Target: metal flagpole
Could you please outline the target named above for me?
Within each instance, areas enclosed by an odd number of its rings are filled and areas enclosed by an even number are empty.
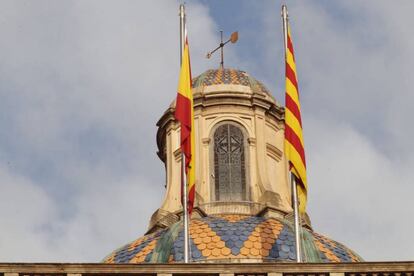
[[[185,157],[184,152],[182,152],[181,157],[181,174],[182,194],[183,192],[182,199],[183,204],[184,230],[184,262],[187,263],[189,262],[189,225],[188,210],[187,203],[188,205],[187,184],[186,174]],[[183,55],[184,55],[185,40],[186,38],[185,6],[182,3],[179,10],[180,24],[180,64],[182,64]]]
[[[296,248],[296,259],[298,263],[302,262],[301,238],[300,221],[300,215],[298,211],[298,200],[297,189],[296,178],[294,174],[290,173],[291,177],[292,195],[293,199],[294,217],[295,234]]]
[[[221,59],[220,68],[223,69],[224,69],[224,51],[223,47],[224,49],[223,45],[224,47],[223,40],[223,32],[222,29],[220,32],[221,36],[221,41],[220,45],[221,49]]]
[[[302,263],[301,237],[300,232],[300,215],[298,209],[298,199],[296,179],[295,175],[290,171],[290,178],[292,190],[293,205],[294,213],[294,226],[295,230],[296,252],[296,259],[298,263]],[[285,60],[287,57],[287,51],[288,29],[288,14],[286,5],[282,5],[282,12],[283,28],[284,36],[285,56]]]
[[[180,26],[180,65],[182,64],[182,60],[184,52],[185,40],[185,7],[182,3],[179,8]]]

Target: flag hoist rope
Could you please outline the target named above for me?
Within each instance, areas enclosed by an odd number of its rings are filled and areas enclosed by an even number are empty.
[[[184,225],[184,262],[187,263],[189,262],[189,228],[188,203],[187,178],[186,175],[185,156],[184,151],[181,154],[181,171],[182,197]],[[182,3],[179,8],[180,26],[180,62],[181,66],[183,58],[186,36],[186,29],[185,7]]]
[[[296,260],[298,263],[302,262],[301,238],[300,231],[301,230],[300,225],[300,217],[298,209],[299,209],[298,198],[296,178],[294,174],[290,171],[290,179],[291,183],[294,214],[295,241],[296,247]],[[282,5],[282,12],[281,12],[283,24],[284,39],[285,61],[287,56],[288,30],[288,14],[286,5]]]

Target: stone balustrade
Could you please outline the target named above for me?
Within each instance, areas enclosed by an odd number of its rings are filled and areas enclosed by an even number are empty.
[[[132,264],[116,265],[110,264],[72,263],[74,264],[58,263],[0,263],[0,276],[142,276],[146,275],[159,276],[183,276],[187,275],[208,276],[300,276],[414,276],[414,262],[364,262],[362,263],[315,264],[303,263],[304,264],[290,263],[242,263],[238,264],[232,263],[196,263],[184,264],[180,263],[172,264],[144,264],[136,265]]]

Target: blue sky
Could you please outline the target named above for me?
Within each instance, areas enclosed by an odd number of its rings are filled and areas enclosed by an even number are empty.
[[[159,206],[164,193],[164,167],[156,155],[156,122],[175,96],[178,77],[178,1],[55,1],[41,0],[37,1],[0,1],[0,30],[2,41],[0,58],[0,261],[99,261],[112,250],[144,233],[151,215]],[[309,211],[315,230],[346,244],[368,260],[411,260],[414,255],[412,208],[414,154],[413,149],[412,109],[414,105],[412,69],[414,64],[414,43],[411,27],[414,23],[410,13],[414,5],[411,1],[344,1],[289,1],[288,5],[298,70],[310,187]],[[187,1],[188,23],[193,75],[218,66],[218,56],[207,61],[205,54],[217,45],[221,28],[228,35],[235,30],[239,31],[239,41],[225,49],[225,65],[244,70],[265,83],[279,102],[283,104],[283,48],[280,15],[281,1],[203,1]]]

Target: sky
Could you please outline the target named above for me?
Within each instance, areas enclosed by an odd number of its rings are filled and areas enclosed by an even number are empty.
[[[0,262],[98,262],[113,250],[145,233],[151,214],[159,207],[164,194],[164,167],[156,154],[156,122],[176,95],[179,66],[179,40],[178,1],[30,0],[1,0],[0,8]],[[292,37],[295,49],[301,101],[309,180],[308,212],[315,230],[347,245],[369,261],[414,260],[414,226],[412,202],[414,191],[414,130],[412,123],[414,102],[412,69],[414,65],[414,38],[412,34],[414,1],[317,0],[311,1],[288,1]],[[218,68],[218,55],[207,61],[204,55],[218,44],[220,29],[227,35],[239,30],[239,41],[225,49],[225,66],[244,70],[265,84],[280,103],[284,103],[284,76],[283,43],[280,15],[281,1],[188,0],[186,6],[193,77],[210,68]]]

